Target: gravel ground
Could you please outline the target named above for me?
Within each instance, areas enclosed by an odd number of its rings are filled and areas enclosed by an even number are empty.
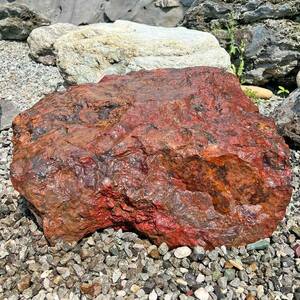
[[[28,47],[26,43],[2,41],[0,39],[0,99],[2,98],[8,100],[14,101],[18,108],[22,110],[26,109],[35,103],[43,96],[63,86],[64,82],[57,68],[52,66],[45,66],[41,64],[38,64],[31,60],[28,54]]]
[[[165,243],[157,248],[148,241],[140,238],[134,233],[108,229],[94,234],[84,239],[78,245],[60,244],[50,248],[26,207],[26,202],[13,190],[9,177],[9,166],[11,159],[11,143],[12,129],[0,132],[0,299],[117,299],[149,299],[180,300],[199,299],[203,300],[216,299],[292,299],[300,300],[300,258],[295,258],[295,249],[300,246],[300,179],[300,152],[292,151],[291,158],[294,174],[294,194],[285,218],[271,238],[257,243],[252,247],[228,248],[223,247],[207,252],[199,246],[192,249],[185,247],[170,251]],[[56,68],[37,64],[28,59],[28,50],[26,44],[11,42],[0,42],[0,98],[10,99],[21,109],[28,108],[42,96],[63,86],[63,82]],[[268,104],[260,104],[261,112],[267,115],[281,99]]]

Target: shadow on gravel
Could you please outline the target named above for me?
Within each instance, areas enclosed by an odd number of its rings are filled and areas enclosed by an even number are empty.
[[[33,221],[38,227],[41,231],[43,231],[39,221],[40,218],[34,212],[35,209],[34,208],[24,197],[20,196],[18,202],[18,206],[19,210],[22,215],[23,216]]]

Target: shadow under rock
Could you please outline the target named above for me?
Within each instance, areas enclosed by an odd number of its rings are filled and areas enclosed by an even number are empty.
[[[41,224],[41,220],[34,211],[35,210],[33,206],[22,196],[19,196],[18,203],[18,207],[21,215],[33,221],[38,227],[42,232],[43,230]]]

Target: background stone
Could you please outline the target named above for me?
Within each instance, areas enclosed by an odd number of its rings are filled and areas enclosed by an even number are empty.
[[[241,1],[226,1],[204,0],[197,0],[186,13],[182,25],[191,28],[205,31],[209,31],[215,34],[223,46],[229,45],[229,37],[227,27],[230,20],[234,19],[236,23],[233,34],[238,44],[245,41],[245,51],[244,55],[245,63],[245,70],[244,77],[247,83],[251,84],[260,85],[271,83],[276,85],[280,84],[286,86],[295,86],[295,77],[300,67],[299,63],[300,59],[300,38],[299,34],[300,30],[299,18],[300,12],[300,1],[267,1],[263,0]]]
[[[20,3],[24,4],[49,18],[54,23],[71,23],[77,25],[83,25],[107,21],[110,22],[120,19],[133,21],[151,25],[166,26],[174,26],[182,20],[186,7],[190,5],[192,1],[182,1],[176,0],[176,5],[174,5],[174,0],[165,0],[161,3],[156,0],[69,0],[9,0],[0,0],[0,3],[5,3],[9,2],[16,3]]]
[[[50,25],[50,21],[38,14],[34,12],[29,9],[24,5],[20,5],[6,4],[4,5],[0,4],[0,39],[15,40],[26,40],[31,31],[35,28],[46,25]]]
[[[97,82],[106,74],[125,74],[129,72],[144,69],[148,70],[159,68],[180,68],[192,66],[212,66],[227,69],[231,66],[229,56],[224,49],[221,48],[216,38],[212,34],[181,28],[167,28],[150,26],[126,21],[117,21],[112,24],[98,24],[86,26],[75,32],[64,35],[55,42],[54,46],[57,57],[57,64],[62,74],[69,83],[78,83]]]
[[[277,108],[273,116],[274,116],[277,125],[279,129],[280,134],[286,138],[288,143],[293,147],[300,148],[300,88],[298,88],[287,97],[284,102],[281,103]]]

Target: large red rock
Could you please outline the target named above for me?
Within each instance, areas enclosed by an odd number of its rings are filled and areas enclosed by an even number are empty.
[[[11,173],[13,185],[31,204],[48,240],[53,243],[59,240],[76,241],[96,230],[112,226],[116,228],[134,229],[142,233],[158,244],[165,241],[172,247],[183,245],[201,245],[208,248],[224,244],[229,245],[245,244],[270,235],[284,215],[291,195],[290,178],[289,151],[282,138],[277,134],[273,121],[259,114],[256,107],[242,92],[238,81],[234,76],[216,68],[199,67],[178,70],[170,69],[137,72],[122,76],[107,76],[99,83],[71,87],[67,92],[51,94],[17,117],[14,122],[14,149]]]

